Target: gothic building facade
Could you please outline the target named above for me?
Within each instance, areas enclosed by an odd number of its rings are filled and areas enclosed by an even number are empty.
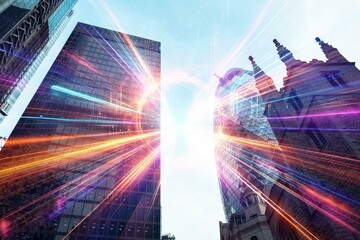
[[[356,67],[354,62],[350,62],[334,47],[317,38],[316,39],[327,59],[326,61],[313,60],[309,62],[305,62],[295,59],[290,51],[283,46],[275,38],[274,42],[281,60],[286,66],[287,74],[283,81],[283,87],[277,90],[272,80],[256,63],[252,57],[248,57],[253,65],[256,86],[264,103],[264,114],[269,122],[279,144],[285,155],[285,162],[278,165],[283,175],[272,190],[270,197],[287,211],[302,225],[320,239],[358,239],[360,228],[359,208],[360,198],[359,164],[360,154],[360,117],[359,113],[360,99],[360,71]],[[283,219],[269,207],[266,214],[275,239],[303,239],[299,231],[288,231]],[[279,188],[279,183],[286,188]]]
[[[316,38],[327,59],[326,61],[314,60],[306,62],[295,59],[292,53],[276,40],[274,42],[281,60],[286,66],[287,74],[283,81],[283,87],[279,89],[275,87],[274,82],[258,65],[250,55],[249,59],[253,66],[253,72],[236,69],[229,70],[221,79],[216,94],[217,102],[214,120],[216,141],[215,149],[220,188],[222,196],[227,223],[220,222],[220,240],[245,239],[347,239],[352,240],[359,239],[360,227],[360,182],[358,177],[360,169],[360,110],[360,72],[353,62],[348,61],[336,48]]]

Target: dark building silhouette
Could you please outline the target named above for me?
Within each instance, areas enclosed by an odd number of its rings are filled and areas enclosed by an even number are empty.
[[[286,66],[287,74],[283,82],[283,87],[278,91],[275,87],[271,78],[264,73],[251,57],[257,88],[264,102],[265,114],[285,156],[287,162],[283,164],[282,171],[288,175],[277,182],[282,183],[288,190],[281,189],[278,184],[273,188],[270,197],[317,237],[321,239],[359,239],[360,224],[359,217],[360,190],[359,172],[360,136],[359,132],[360,126],[359,110],[360,100],[360,72],[356,67],[354,62],[350,62],[334,47],[316,38],[327,59],[325,62],[314,59],[308,63],[295,59],[290,51],[276,40],[274,42],[281,60]],[[269,208],[266,213],[275,239],[303,239],[299,231],[290,230],[287,223],[276,212]]]
[[[48,49],[51,48],[53,44],[64,28],[72,14],[72,9],[77,0],[32,0],[28,1],[20,0],[8,0],[0,2],[0,124],[8,113],[47,53]]]
[[[295,59],[290,51],[276,40],[274,42],[281,60],[286,66],[287,73],[282,88],[278,90],[273,81],[257,64],[252,56],[248,57],[253,66],[253,72],[247,72],[240,69],[230,70],[221,78],[216,94],[218,101],[216,108],[214,121],[216,136],[216,157],[220,187],[227,223],[220,223],[220,240],[243,239],[265,239],[263,234],[271,231],[272,239],[347,239],[351,240],[360,238],[360,183],[359,179],[360,129],[359,107],[360,101],[360,72],[353,62],[349,62],[336,48],[315,38],[328,60],[324,61],[314,60],[306,62]],[[256,90],[251,90],[250,81]]]
[[[0,223],[3,227],[0,233],[7,238],[20,239],[70,239],[160,239],[160,155],[159,151],[160,139],[160,43],[150,40],[81,23],[78,23],[27,108],[1,152],[0,176]]]
[[[169,234],[162,235],[161,240],[175,240],[175,236],[169,233]]]

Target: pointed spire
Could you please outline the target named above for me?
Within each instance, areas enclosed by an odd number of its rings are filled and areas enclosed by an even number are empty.
[[[255,64],[255,62],[252,56],[248,56],[250,57],[248,58],[251,62],[253,66]]]
[[[252,56],[248,56],[250,57],[248,58],[253,66],[254,77],[256,82],[256,87],[261,95],[266,94],[275,90],[276,90],[273,80],[267,75],[264,72],[261,68],[257,65]]]
[[[318,37],[315,38],[315,39],[317,43],[321,46],[325,45],[325,43]]]
[[[315,40],[317,41],[321,48],[323,52],[327,58],[330,62],[348,62],[348,60],[335,48],[327,43],[325,43],[318,37],[316,37]]]
[[[251,56],[248,57],[250,58],[248,58],[253,66],[253,70],[255,79],[260,76],[259,75],[259,74],[261,75],[265,73],[258,67],[258,66],[254,60],[255,59]]]
[[[284,62],[287,67],[289,67],[290,66],[292,61],[295,60],[292,54],[289,50],[279,43],[277,39],[272,40],[277,48],[278,53],[282,62]]]

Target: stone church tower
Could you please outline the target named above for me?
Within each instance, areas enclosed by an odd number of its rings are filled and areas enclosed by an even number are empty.
[[[249,58],[252,64],[257,88],[264,102],[265,114],[280,146],[285,155],[285,162],[278,162],[282,176],[271,192],[270,197],[297,220],[301,225],[305,227],[320,239],[359,239],[360,227],[360,167],[360,71],[356,67],[354,62],[349,62],[337,49],[317,37],[316,40],[327,59],[326,61],[314,60],[306,62],[295,59],[292,53],[275,39],[274,43],[281,60],[286,66],[287,74],[283,81],[283,87],[278,91],[272,80],[257,64],[251,56]],[[268,208],[266,214],[275,239],[302,239],[301,233],[289,228],[287,223],[272,210]],[[281,184],[284,188],[277,187]]]

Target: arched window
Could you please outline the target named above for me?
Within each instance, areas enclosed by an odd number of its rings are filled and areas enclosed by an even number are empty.
[[[255,236],[253,236],[249,239],[252,240],[257,240],[259,239]]]

